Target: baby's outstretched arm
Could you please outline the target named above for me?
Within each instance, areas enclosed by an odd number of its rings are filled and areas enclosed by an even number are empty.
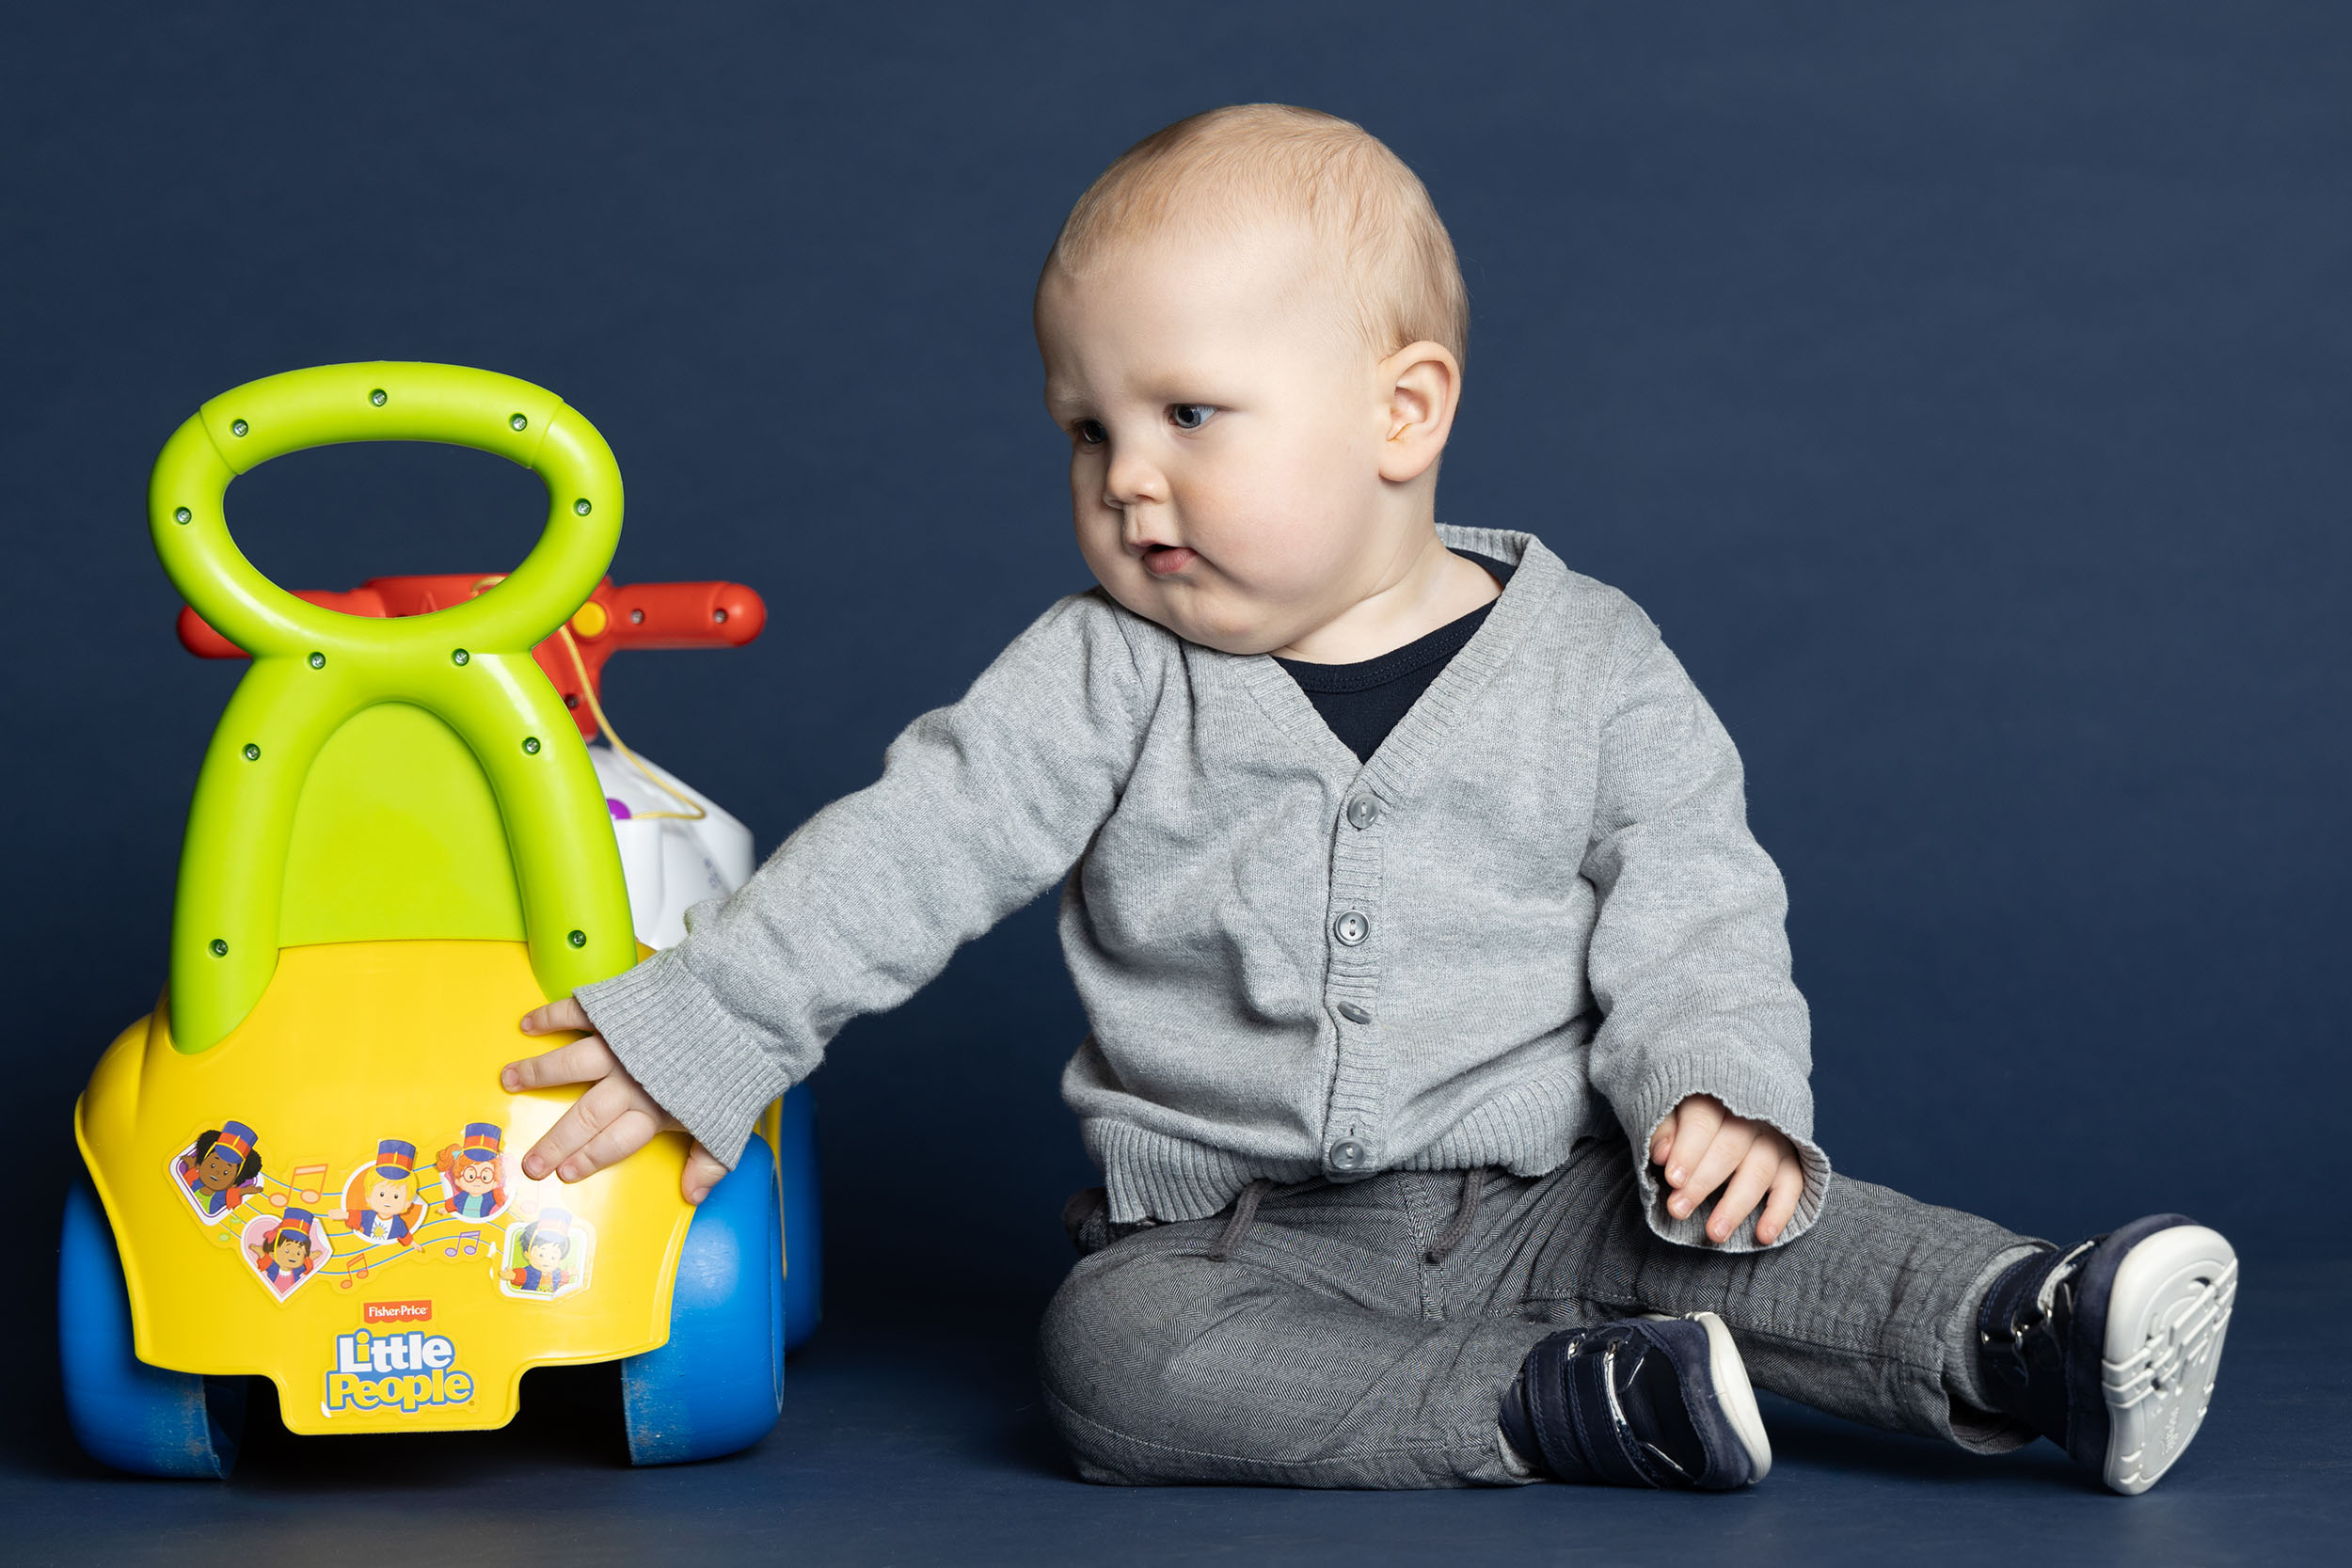
[[[853,1017],[895,1008],[946,966],[955,950],[1062,879],[1115,808],[1142,742],[1151,705],[1124,612],[1101,594],[1074,594],[1049,610],[988,667],[959,702],[918,717],[887,749],[882,778],[803,821],[741,889],[688,911],[685,940],[534,1016],[538,1028],[594,1030],[597,1036],[538,1060],[531,1084],[591,1083],[577,1108],[532,1153],[564,1171],[606,1165],[661,1129],[683,1127],[722,1164],[737,1158],[768,1104],[815,1069],[834,1034]],[[689,1196],[716,1173],[700,1158],[687,1166]]]
[[[591,1022],[578,1000],[568,998],[536,1008],[520,1022],[525,1035],[582,1030],[583,1037],[537,1055],[508,1064],[501,1071],[501,1085],[510,1092],[583,1082],[591,1085],[522,1158],[525,1176],[538,1180],[552,1171],[566,1182],[576,1181],[639,1150],[660,1132],[683,1130],[629,1074]],[[680,1181],[686,1201],[698,1204],[727,1168],[697,1140],[691,1148]]]
[[[1732,1115],[1713,1095],[1696,1094],[1683,1099],[1651,1134],[1649,1163],[1663,1167],[1666,1183],[1676,1191],[1667,1207],[1677,1218],[1688,1217],[1708,1195],[1722,1189],[1705,1229],[1709,1241],[1720,1243],[1728,1239],[1761,1200],[1765,1208],[1755,1231],[1759,1244],[1771,1245],[1794,1213],[1805,1184],[1802,1164],[1791,1141],[1766,1123]]]

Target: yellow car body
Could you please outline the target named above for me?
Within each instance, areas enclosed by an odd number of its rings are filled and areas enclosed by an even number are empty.
[[[285,1426],[303,1434],[495,1428],[513,1418],[528,1368],[644,1356],[669,1340],[681,1251],[695,1213],[678,1191],[687,1143],[680,1133],[576,1184],[523,1179],[520,1158],[580,1092],[507,1093],[501,1065],[556,1042],[518,1032],[525,1012],[640,958],[606,802],[578,730],[530,652],[585,600],[609,564],[623,509],[618,470],[594,426],[540,388],[461,367],[379,363],[295,371],[209,402],[167,445],[151,484],[150,527],[167,572],[192,606],[253,658],[209,746],[189,816],[165,996],[109,1046],[76,1108],[76,1137],[119,1259],[135,1362],[165,1372],[272,1380]],[[279,453],[351,439],[437,439],[498,451],[541,474],[550,493],[547,531],[526,561],[465,604],[396,621],[342,615],[301,601],[255,572],[227,532],[221,497],[232,477]],[[714,1219],[696,1290],[751,1303],[735,1343],[764,1351],[780,1252],[771,1160],[750,1232]],[[755,1439],[775,1415],[757,1402],[719,1438],[675,1413],[732,1374],[696,1350],[685,1396],[643,1371],[631,1452],[690,1458]],[[68,1366],[69,1402],[86,1444],[105,1448],[110,1427],[184,1407],[101,1358],[97,1384]],[[103,1245],[76,1230],[69,1205],[67,1298],[112,1306]],[[226,1458],[186,1461],[134,1432],[112,1462],[155,1473],[225,1473]],[[62,1322],[68,1348],[119,1338]],[[757,1377],[781,1377],[780,1347]]]

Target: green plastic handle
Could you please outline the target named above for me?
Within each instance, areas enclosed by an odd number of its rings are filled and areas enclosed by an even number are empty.
[[[174,1043],[184,1052],[207,1050],[242,1022],[266,988],[277,964],[280,908],[295,807],[319,750],[352,715],[381,702],[411,703],[441,719],[470,749],[496,796],[513,858],[534,974],[550,999],[629,966],[637,951],[616,849],[599,827],[607,820],[602,793],[574,724],[530,653],[586,600],[611,563],[624,512],[620,473],[608,445],[591,423],[551,393],[513,377],[447,364],[375,362],[299,370],[252,382],[209,402],[166,443],[150,482],[150,529],[167,575],[203,619],[254,657],[208,749],[191,809],[175,909],[170,991]],[[393,619],[348,615],[308,604],[262,576],[233,542],[222,504],[232,479],[286,452],[357,440],[424,440],[497,452],[540,474],[550,502],[543,536],[519,566],[475,599],[428,615]]]

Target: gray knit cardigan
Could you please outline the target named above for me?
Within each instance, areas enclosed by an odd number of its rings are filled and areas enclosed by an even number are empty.
[[[1808,1011],[1791,980],[1781,879],[1746,827],[1741,766],[1729,737],[1647,618],[1621,593],[1574,573],[1530,534],[1445,527],[1447,545],[1518,562],[1492,611],[1366,764],[1358,760],[1274,659],[1203,649],[1090,592],[1059,601],[998,657],[961,701],[917,718],[889,747],[882,779],[816,813],[733,897],[696,908],[686,942],[579,994],[593,1021],[638,1081],[721,1158],[733,1162],[765,1104],[818,1067],[826,1043],[850,1018],[896,1006],[940,971],[954,951],[1068,873],[1059,917],[1065,957],[1091,1027],[1061,1082],[1120,1222],[1215,1214],[1248,1181],[1499,1165],[1526,1176],[1554,1168],[1609,1110],[1636,1151],[1653,1227],[1672,1240],[1702,1244],[1706,1212],[1672,1218],[1639,1150],[1683,1097],[1705,1091],[1796,1140],[1807,1178],[1789,1240],[1817,1217],[1831,1170],[1811,1132]],[[1755,1247],[1752,1218],[1728,1249]]]

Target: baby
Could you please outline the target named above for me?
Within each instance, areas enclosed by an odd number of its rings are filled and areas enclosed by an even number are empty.
[[[1035,301],[1048,409],[1068,438],[1076,538],[1100,587],[1048,609],[953,705],[920,717],[890,747],[880,782],[817,813],[731,900],[699,909],[686,942],[526,1019],[525,1032],[594,1031],[504,1070],[507,1088],[590,1085],[524,1164],[575,1181],[678,1125],[697,1137],[683,1180],[697,1200],[733,1160],[765,1104],[811,1070],[846,1020],[902,1002],[968,941],[1066,875],[1059,931],[1091,1028],[1062,1082],[1104,1182],[1064,1213],[1082,1258],[1051,1305],[1041,1339],[1047,1407],[1088,1480],[1401,1487],[1552,1480],[1723,1490],[1761,1480],[1771,1457],[1750,1381],[1841,1416],[1996,1452],[2047,1435],[2121,1492],[2145,1489],[2178,1457],[2204,1413],[2235,1279],[2227,1242],[2176,1215],[2151,1216],[2065,1250],[1843,1177],[1812,1139],[1807,1008],[1791,983],[1781,879],[1746,828],[1741,765],[1728,737],[1645,615],[1522,531],[1437,525],[1435,481],[1462,392],[1468,302],[1449,238],[1419,180],[1359,127],[1305,109],[1249,104],[1183,120],[1124,153],[1077,202],[1046,262]]]

